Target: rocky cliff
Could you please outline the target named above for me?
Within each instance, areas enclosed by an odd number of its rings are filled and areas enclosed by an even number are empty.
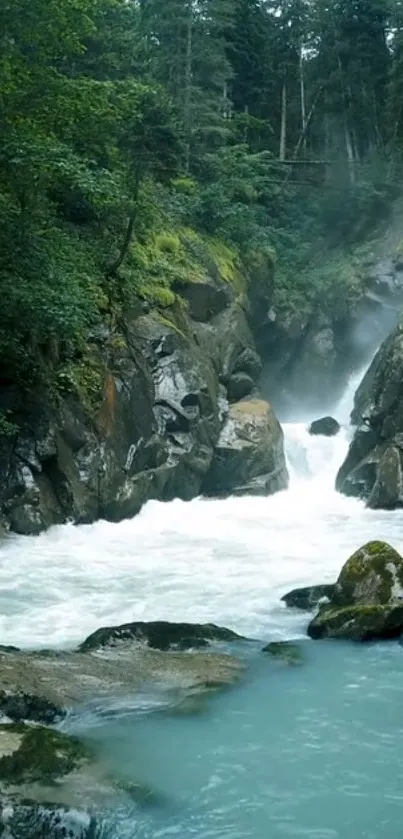
[[[402,321],[381,346],[373,361],[356,394],[352,420],[356,430],[346,459],[339,472],[337,479],[337,488],[345,494],[364,498],[370,507],[390,509],[403,506],[403,325]]]
[[[190,499],[202,492],[213,494],[254,491],[266,494],[285,488],[288,480],[283,449],[282,431],[269,405],[258,400],[248,401],[248,407],[235,407],[240,399],[256,395],[261,366],[250,327],[260,310],[267,311],[271,277],[249,277],[246,291],[241,291],[219,276],[194,282],[183,288],[175,303],[166,309],[141,302],[92,335],[81,361],[58,372],[57,380],[36,391],[4,383],[0,392],[0,411],[13,419],[13,432],[0,435],[1,519],[4,526],[18,533],[36,534],[51,525],[69,520],[84,523],[102,517],[112,521],[135,515],[147,499]]]

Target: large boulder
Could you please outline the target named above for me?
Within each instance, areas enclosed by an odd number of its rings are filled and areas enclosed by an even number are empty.
[[[321,606],[318,612],[309,625],[308,634],[313,638],[334,637],[355,640],[369,640],[396,637],[403,633],[403,558],[388,544],[381,542],[370,542],[355,552],[343,566],[329,603]]]
[[[226,628],[212,624],[175,623],[162,621],[146,622],[139,621],[114,627],[101,628],[88,637],[81,645],[79,649],[83,651],[95,650],[107,646],[113,646],[124,640],[130,640],[145,643],[151,648],[161,650],[178,649],[183,650],[208,646],[213,642],[230,642],[244,640],[236,633]]]
[[[313,436],[323,436],[332,437],[338,434],[340,430],[340,425],[337,420],[330,416],[327,416],[312,422],[309,428],[309,433]]]
[[[270,404],[262,400],[252,400],[234,404],[230,408],[216,447],[211,467],[203,483],[203,491],[209,495],[232,494],[252,494],[267,495],[286,488],[288,484],[288,478],[283,445],[283,432]]]
[[[357,391],[352,419],[357,428],[346,459],[340,469],[336,483],[337,489],[347,495],[363,498],[371,508],[392,509],[403,506],[403,327],[401,323],[382,345]]]

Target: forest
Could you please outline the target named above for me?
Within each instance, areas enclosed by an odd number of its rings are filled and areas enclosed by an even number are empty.
[[[225,273],[237,259],[245,265],[263,255],[276,263],[276,304],[283,308],[311,307],[317,299],[325,309],[352,306],[358,286],[342,253],[360,243],[398,195],[403,151],[403,2],[397,0],[87,0],[1,0],[0,9],[0,261],[0,352],[2,381],[35,381],[57,367],[61,383],[66,365],[82,353],[88,334],[105,318],[117,317],[138,298],[165,310],[174,302],[178,287],[203,265],[218,261]],[[317,254],[329,253],[328,268],[318,267]]]

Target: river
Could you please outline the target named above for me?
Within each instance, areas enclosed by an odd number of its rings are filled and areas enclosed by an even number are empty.
[[[0,550],[0,641],[30,648],[53,645],[71,647],[99,626],[139,619],[213,621],[263,641],[304,637],[308,616],[286,610],[279,598],[294,586],[333,581],[350,553],[370,538],[384,539],[403,552],[403,512],[368,511],[362,503],[335,493],[335,475],[347,451],[351,431],[347,421],[358,379],[354,376],[334,414],[344,425],[337,438],[310,437],[304,422],[284,425],[287,456],[291,478],[289,489],[270,498],[238,498],[148,503],[137,518],[117,524],[98,522],[90,526],[59,526],[36,538],[10,537]],[[360,839],[400,839],[403,816],[403,716],[401,710],[403,687],[403,649],[396,644],[361,646],[304,641],[306,666],[274,673],[258,655],[250,663],[250,673],[245,685],[215,699],[208,714],[195,719],[126,715],[103,724],[92,721],[88,732],[108,759],[154,785],[167,803],[155,812],[119,814],[113,836],[144,839],[171,837],[206,839]]]

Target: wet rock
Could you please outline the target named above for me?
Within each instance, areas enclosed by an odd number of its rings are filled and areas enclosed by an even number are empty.
[[[231,303],[231,289],[229,284],[218,279],[214,280],[205,279],[187,283],[186,285],[181,284],[178,290],[183,298],[187,301],[189,308],[189,313],[192,318],[197,321],[205,322],[210,320],[224,310]]]
[[[21,696],[30,696],[35,713],[31,712],[31,720],[40,719],[40,712],[36,709],[44,708],[42,720],[48,721],[51,713],[48,709],[55,709],[55,715],[63,716],[66,711],[77,708],[86,703],[96,703],[97,707],[109,706],[111,702],[131,701],[145,684],[160,695],[163,702],[174,690],[179,698],[191,694],[204,693],[208,688],[234,684],[242,677],[243,665],[239,659],[231,655],[216,652],[159,650],[148,646],[144,634],[141,640],[129,633],[121,636],[112,629],[96,641],[96,632],[91,640],[92,650],[72,652],[10,652],[1,658],[1,680],[3,689],[7,694],[8,705],[18,719],[26,706],[21,701]],[[197,647],[197,638],[191,638],[191,627],[186,638],[182,636],[186,650]],[[233,633],[216,628],[222,640],[237,640]],[[209,639],[216,637],[215,628],[211,626]],[[181,637],[171,637],[171,641],[180,644]]]
[[[360,386],[357,391],[352,419],[357,428],[346,459],[340,468],[336,483],[337,489],[347,495],[359,497],[365,499],[371,508],[392,509],[403,506],[403,327],[401,323],[382,345]]]
[[[308,634],[313,638],[341,638],[363,641],[398,637],[403,630],[403,558],[389,545],[383,542],[370,542],[355,552],[344,565],[338,579],[329,603],[322,606],[309,625]]]
[[[287,607],[300,609],[306,611],[312,610],[325,598],[330,600],[334,594],[335,588],[335,584],[323,584],[296,589],[284,595],[281,599],[285,603]]]
[[[62,708],[50,701],[39,696],[22,692],[17,693],[4,690],[0,690],[0,712],[14,722],[31,721],[50,725],[63,717],[65,712]],[[14,648],[9,648],[7,652],[19,652]],[[0,659],[0,668],[1,666],[1,657]]]
[[[160,621],[154,622],[134,622],[115,627],[101,628],[87,638],[79,647],[82,652],[98,649],[107,646],[113,646],[123,641],[131,640],[146,644],[152,648],[160,650],[178,649],[183,650],[209,646],[213,641],[230,642],[244,640],[236,633],[228,629],[212,624],[201,624],[175,623]]]
[[[403,599],[403,559],[398,552],[386,543],[379,541],[373,541],[368,543],[353,554],[344,565],[337,581],[331,603],[338,606],[365,605],[386,605]]]
[[[87,794],[86,783],[90,789],[95,785],[92,775],[94,765],[92,756],[88,749],[77,739],[53,730],[39,726],[18,725],[0,725],[0,832],[11,839],[36,839],[41,836],[47,839],[61,839],[68,836],[74,839],[94,839],[98,835],[95,819],[83,804]],[[107,790],[104,784],[99,791],[103,796]],[[84,787],[85,792],[79,792]]]
[[[227,394],[230,402],[237,402],[250,394],[255,387],[254,381],[245,373],[240,372],[238,373],[234,373],[229,379],[227,385]]]
[[[288,484],[288,475],[285,460],[283,442],[283,432],[270,404],[262,400],[254,400],[237,403],[231,406],[216,447],[211,468],[203,484],[203,491],[208,495],[225,494],[247,494],[268,495],[286,488]]]
[[[324,417],[313,422],[311,424],[309,428],[309,432],[312,436],[319,435],[330,437],[337,435],[340,430],[340,425],[337,420],[329,416],[328,417]]]
[[[392,639],[400,637],[403,631],[403,605],[395,604],[385,605],[361,605],[339,608],[331,606],[323,606],[311,622],[308,628],[308,634],[312,639],[335,638],[362,642],[367,641]]]
[[[250,346],[241,351],[234,365],[234,373],[243,373],[250,377],[254,382],[258,379],[262,370],[262,363],[260,358],[256,351]]]
[[[271,642],[262,649],[262,652],[270,656],[274,659],[282,662],[288,665],[295,666],[303,663],[303,655],[301,649],[297,644],[289,642]]]

